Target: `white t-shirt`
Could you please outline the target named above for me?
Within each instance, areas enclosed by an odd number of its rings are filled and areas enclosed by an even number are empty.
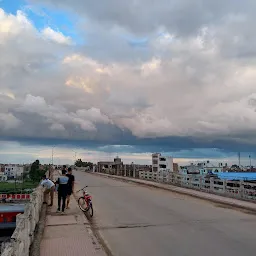
[[[42,181],[41,184],[41,185],[47,189],[49,189],[54,186],[54,184],[51,180],[47,179],[46,179]]]

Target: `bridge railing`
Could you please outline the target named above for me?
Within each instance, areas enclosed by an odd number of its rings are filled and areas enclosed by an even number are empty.
[[[35,190],[30,196],[30,199],[25,206],[24,213],[16,215],[16,229],[11,237],[10,241],[6,242],[1,245],[0,252],[0,256],[22,256],[29,255],[29,250],[32,243],[34,239],[34,233],[39,220],[43,202],[43,188],[39,185]],[[51,178],[52,172],[48,171],[47,175]]]
[[[256,200],[256,183],[244,181],[232,181],[222,180],[217,178],[211,177],[197,176],[190,174],[185,174],[171,173],[164,175],[155,175],[154,173],[148,174],[144,174],[142,171],[139,176],[140,179],[148,180],[183,187],[202,191],[206,192],[220,195],[234,198],[250,200]]]

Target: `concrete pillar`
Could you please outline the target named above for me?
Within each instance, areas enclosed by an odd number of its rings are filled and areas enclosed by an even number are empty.
[[[210,179],[210,192],[214,192],[214,179],[212,176]]]
[[[244,198],[244,182],[242,181],[240,181],[239,195],[241,198]]]
[[[199,182],[199,189],[202,190],[203,186],[203,179],[200,175]]]
[[[226,194],[227,190],[226,192],[227,185],[227,181],[225,180],[223,180],[223,193]]]

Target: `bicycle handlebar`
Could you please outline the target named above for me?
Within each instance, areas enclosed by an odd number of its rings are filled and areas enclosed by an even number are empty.
[[[85,187],[75,192],[77,193],[83,190],[89,186],[85,186]]]

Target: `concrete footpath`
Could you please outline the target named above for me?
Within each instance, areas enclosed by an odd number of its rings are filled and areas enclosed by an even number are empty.
[[[93,175],[99,175],[104,177],[109,178],[126,181],[127,182],[131,182],[139,184],[153,187],[167,190],[178,193],[195,197],[201,199],[229,206],[236,208],[242,209],[250,212],[256,214],[256,203],[250,202],[245,201],[237,199],[221,196],[205,192],[192,189],[179,187],[169,184],[165,184],[159,183],[152,181],[142,180],[134,178],[119,176],[105,174],[99,173],[90,173]]]
[[[80,210],[74,197],[72,195],[70,205],[70,209],[66,210],[65,215],[63,215],[56,213],[57,207],[57,193],[55,193],[54,203],[54,207],[48,207],[44,232],[40,247],[40,256],[91,256],[95,255],[100,256],[104,256],[106,255],[101,246],[96,239],[93,234],[90,228],[90,224],[82,211]]]

